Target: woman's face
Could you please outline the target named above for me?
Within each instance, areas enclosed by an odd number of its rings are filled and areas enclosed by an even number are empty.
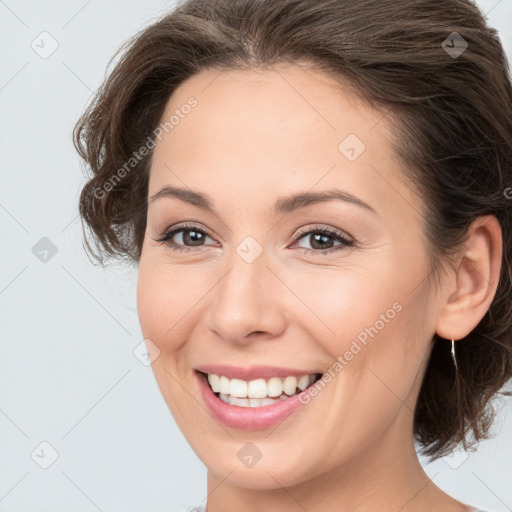
[[[413,450],[413,412],[436,324],[436,304],[428,294],[428,263],[420,219],[421,201],[404,182],[399,163],[391,150],[391,122],[318,72],[282,65],[266,71],[205,71],[182,83],[168,102],[162,122],[174,117],[156,145],[150,170],[147,225],[138,275],[138,308],[143,336],[160,350],[152,366],[159,386],[179,427],[210,472],[234,484],[254,488],[275,488],[303,483],[331,471],[356,471],[359,462],[368,468],[377,461]],[[294,398],[283,399],[299,385],[307,385],[307,375],[328,374]],[[215,373],[211,384],[225,392],[220,399],[207,385],[204,373]],[[252,400],[227,395],[244,395],[249,389]],[[260,393],[271,396],[266,400],[253,399]],[[167,241],[156,241],[172,231]]]

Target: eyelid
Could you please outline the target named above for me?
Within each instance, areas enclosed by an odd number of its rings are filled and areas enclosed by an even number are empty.
[[[191,231],[195,230],[208,236],[213,240],[215,240],[215,237],[211,235],[209,231],[204,227],[194,223],[185,221],[166,228],[162,231],[159,232],[153,240],[164,243],[174,236],[177,232],[190,230]]]
[[[310,235],[314,233],[322,233],[339,241],[339,245],[326,249],[310,249],[299,247],[305,254],[313,253],[326,255],[330,253],[345,249],[350,249],[356,246],[356,240],[349,234],[336,228],[319,224],[321,225],[310,225],[301,227],[294,237],[291,246],[295,246],[305,235]],[[194,223],[187,222],[185,221],[166,229],[153,240],[168,245],[172,250],[184,252],[200,252],[203,246],[188,246],[174,243],[170,239],[179,232],[189,230],[200,232],[214,240],[216,239],[211,235],[207,229]]]
[[[347,232],[339,229],[321,224],[313,224],[300,228],[294,238],[295,241],[303,235],[313,232],[325,232],[325,233],[339,236],[340,238],[349,239],[355,242],[355,238]]]
[[[327,256],[327,255],[343,251],[351,250],[357,247],[356,239],[349,234],[336,228],[330,227],[324,225],[310,226],[312,225],[301,228],[295,237],[291,245],[292,247],[298,244],[305,235],[310,236],[316,233],[324,234],[333,239],[337,240],[339,244],[327,249],[316,249],[300,248],[306,255],[310,254]]]

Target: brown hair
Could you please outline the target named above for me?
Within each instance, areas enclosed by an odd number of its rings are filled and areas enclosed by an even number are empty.
[[[221,70],[271,66],[279,62],[306,62],[351,85],[370,104],[388,111],[394,122],[395,150],[427,207],[424,222],[429,254],[434,263],[454,254],[465,240],[469,225],[479,216],[491,214],[497,217],[503,232],[503,258],[499,285],[489,310],[475,329],[457,344],[458,374],[454,371],[448,342],[436,336],[415,412],[414,431],[424,453],[434,459],[449,452],[460,441],[466,449],[487,436],[495,413],[491,401],[512,375],[512,209],[512,92],[508,64],[495,29],[487,27],[483,15],[472,2],[460,0],[189,0],[131,38],[119,51],[120,58],[75,127],[74,144],[92,172],[81,193],[79,205],[89,253],[102,263],[113,257],[139,261],[146,223],[147,192],[151,153],[139,151],[157,127],[169,97],[183,81],[207,67]],[[467,47],[460,56],[449,49],[462,48]]]

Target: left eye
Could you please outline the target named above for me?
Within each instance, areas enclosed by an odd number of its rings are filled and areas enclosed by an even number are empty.
[[[314,251],[315,252],[325,252],[330,249],[337,250],[346,247],[350,247],[354,245],[354,241],[346,236],[334,231],[323,228],[308,231],[297,237],[295,243],[298,243],[303,240],[308,240],[312,249],[307,248],[300,246],[308,252]],[[340,242],[336,245],[333,243],[336,241]]]
[[[308,253],[312,252],[322,254],[354,246],[355,241],[343,234],[326,228],[319,228],[306,231],[304,231],[295,238],[292,246],[297,244]],[[193,247],[204,246],[207,238],[213,239],[202,229],[195,227],[184,227],[182,226],[164,233],[154,241],[165,243],[173,250],[184,252],[194,251]],[[310,239],[311,248],[303,247],[299,242]]]

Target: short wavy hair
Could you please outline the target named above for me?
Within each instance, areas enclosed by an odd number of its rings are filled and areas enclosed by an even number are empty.
[[[457,343],[458,372],[454,371],[447,342],[436,335],[414,414],[414,436],[431,460],[446,454],[462,441],[465,450],[487,437],[496,413],[491,399],[501,391],[512,375],[512,198],[512,93],[509,65],[496,31],[486,25],[485,18],[473,2],[460,0],[191,0],[182,3],[128,40],[109,63],[110,71],[74,128],[74,145],[88,167],[88,180],[82,190],[79,205],[87,252],[100,263],[119,258],[139,262],[146,224],[148,183],[152,152],[148,147],[148,135],[155,133],[170,95],[183,81],[201,71],[260,68],[279,63],[308,63],[349,85],[369,104],[386,112],[393,121],[394,148],[412,185],[425,201],[424,227],[430,262],[447,261],[462,246],[471,223],[478,217],[492,213],[499,221],[503,236],[503,257],[499,282],[491,307],[473,331]]]

